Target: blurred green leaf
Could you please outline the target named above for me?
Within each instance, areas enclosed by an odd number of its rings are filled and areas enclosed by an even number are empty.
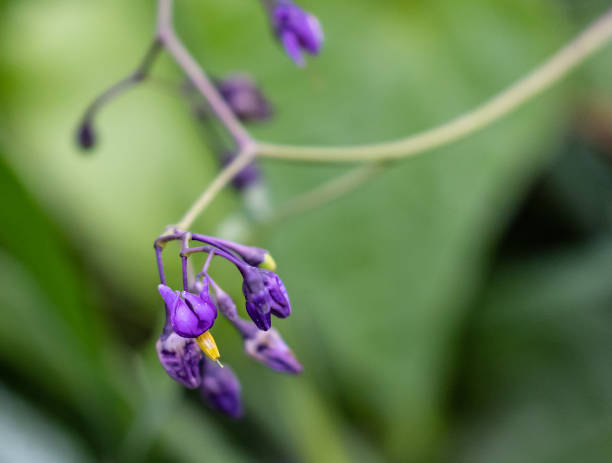
[[[220,325],[222,354],[236,365],[254,421],[295,460],[355,459],[354,438],[360,435],[365,454],[378,447],[381,460],[414,461],[432,454],[444,431],[446,386],[452,369],[453,350],[472,296],[481,283],[488,250],[503,220],[551,151],[546,148],[559,135],[570,98],[583,81],[577,78],[515,114],[472,138],[398,166],[349,197],[283,225],[258,245],[268,246],[280,263],[280,273],[290,290],[295,311],[291,319],[278,325],[307,368],[303,378],[280,378],[239,359],[239,341]],[[141,87],[106,107],[96,122],[102,144],[91,156],[79,156],[71,138],[81,111],[95,94],[131,70],[150,39],[153,16],[152,2],[110,0],[103,2],[62,1],[18,2],[8,7],[0,34],[0,53],[12,85],[0,88],[10,119],[3,134],[7,161],[48,213],[57,220],[80,256],[99,270],[123,302],[112,310],[135,307],[129,315],[135,324],[150,329],[161,309],[155,289],[155,270],[151,242],[166,224],[174,222],[215,174],[217,162],[205,149],[187,107],[154,85]],[[443,122],[478,104],[535,67],[570,38],[574,26],[558,2],[525,0],[456,2],[451,0],[391,2],[313,0],[304,5],[322,19],[327,39],[324,52],[303,71],[294,68],[268,34],[269,27],[256,1],[177,2],[177,22],[181,35],[211,75],[244,68],[256,76],[279,110],[275,123],[257,127],[255,133],[265,139],[302,143],[364,143],[402,136]],[[265,167],[270,191],[278,202],[338,173],[340,168],[269,163]],[[223,193],[195,227],[205,232],[238,207],[235,197]],[[184,426],[204,420],[196,411],[162,429],[172,448],[178,447]],[[161,75],[182,80],[166,59],[157,69]],[[184,458],[201,455],[200,447],[183,449]],[[195,439],[200,428],[193,428],[188,441]],[[599,72],[610,67],[596,60]],[[260,442],[243,442],[245,449]],[[169,268],[179,264],[167,258]]]
[[[454,426],[459,447],[450,449],[454,461],[477,462],[599,462],[609,461],[612,450],[609,443],[612,432],[612,399],[609,360],[612,349],[612,322],[610,310],[612,299],[612,244],[609,239],[593,245],[581,246],[563,253],[556,252],[524,263],[508,264],[497,270],[491,285],[473,316],[473,327],[466,335],[468,343],[463,364],[463,410],[470,410]]]
[[[27,404],[0,385],[0,407],[3,411],[0,415],[0,460],[5,461],[43,461],[47,463],[83,463],[94,460],[85,451],[83,445],[73,436],[57,424],[42,416]]]

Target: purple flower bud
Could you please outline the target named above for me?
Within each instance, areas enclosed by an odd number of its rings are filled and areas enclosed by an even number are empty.
[[[244,280],[243,281],[243,291],[245,298],[246,309],[249,316],[260,330],[268,331],[271,327],[271,313],[270,298],[266,289],[264,279],[260,270],[254,267],[247,266],[243,271]]]
[[[306,12],[289,0],[278,0],[272,12],[272,21],[275,31],[287,53],[298,66],[302,66],[305,64],[302,51],[305,51],[313,55],[317,55],[321,48],[324,38],[323,32],[320,24],[317,18],[313,15]]]
[[[194,338],[199,336],[211,328],[217,316],[217,310],[209,296],[202,291],[200,296],[184,291],[180,293],[177,291],[172,291],[168,286],[159,284],[158,289],[168,309],[170,317],[170,321],[174,330],[178,335],[190,338]]]
[[[176,381],[191,389],[199,387],[201,383],[201,371],[202,351],[196,342],[192,339],[182,337],[174,332],[170,331],[164,333],[158,340],[156,344],[156,348],[160,362],[163,367],[169,376]]]
[[[88,120],[84,120],[77,130],[77,142],[80,147],[85,150],[88,150],[94,147],[96,143],[96,135],[92,123]]]
[[[213,408],[233,418],[238,418],[242,416],[243,412],[241,397],[241,386],[236,376],[229,366],[222,367],[208,359],[204,359],[204,368],[201,385],[201,393],[204,400]]]
[[[260,181],[261,177],[260,169],[258,167],[254,162],[247,165],[239,172],[235,175],[232,181],[232,185],[236,190],[240,191],[244,190]],[[228,153],[222,156],[221,162],[223,166],[227,166],[236,158],[236,154],[232,153]]]
[[[297,374],[303,370],[302,366],[295,357],[292,351],[281,337],[277,330],[272,327],[269,331],[249,330],[249,334],[245,336],[244,345],[245,351],[250,357],[274,370],[282,373]]]
[[[239,319],[236,306],[232,298],[224,291],[216,285],[214,285],[215,289],[216,298],[218,310],[229,320],[232,321]]]
[[[246,308],[247,312],[257,327],[261,330],[268,331],[271,326],[271,314],[281,318],[285,318],[289,316],[291,312],[291,308],[289,298],[285,287],[281,280],[275,273],[268,270],[252,267],[248,267],[242,271],[244,277],[243,286],[243,291],[246,301]]]
[[[274,272],[267,270],[261,270],[266,288],[270,299],[271,313],[280,318],[287,318],[291,313],[291,307],[288,294],[282,280]]]
[[[251,121],[264,120],[268,118],[272,115],[272,110],[271,106],[250,76],[243,74],[237,74],[228,77],[217,82],[217,87],[223,98],[230,107],[236,116],[242,121],[246,122]]]

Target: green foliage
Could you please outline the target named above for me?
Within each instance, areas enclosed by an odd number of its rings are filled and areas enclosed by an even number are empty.
[[[611,61],[598,57],[575,77],[497,124],[468,139],[399,165],[343,199],[284,223],[256,243],[271,249],[292,297],[294,316],[276,324],[307,368],[300,378],[283,378],[243,359],[239,339],[224,325],[214,329],[222,354],[242,378],[248,417],[235,425],[218,418],[168,380],[153,355],[162,308],[157,294],[152,242],[166,224],[174,222],[218,171],[215,155],[207,150],[187,105],[158,81],[143,85],[106,107],[96,122],[101,144],[91,155],[80,155],[71,139],[80,113],[95,94],[133,69],[151,38],[154,2],[107,0],[103,2],[25,0],[4,5],[0,33],[2,123],[0,177],[0,295],[4,318],[0,328],[0,360],[7,371],[6,382],[47,414],[60,416],[62,424],[86,441],[93,455],[132,461],[322,461],[432,461],[447,448],[466,461],[568,461],[593,442],[591,461],[606,461],[607,396],[605,307],[608,303],[609,242],[576,249],[575,256],[520,262],[510,270],[490,265],[496,240],[534,177],[546,166],[560,141],[575,97],[592,81],[599,92],[610,92]],[[256,1],[177,1],[177,30],[208,72],[217,75],[243,69],[255,75],[278,109],[274,123],[256,127],[253,133],[265,140],[315,144],[366,143],[400,137],[443,122],[484,101],[546,59],[604,7],[581,8],[580,23],[557,1],[308,1],[303,6],[319,15],[326,32],[325,52],[298,71],[277,47]],[[264,168],[272,199],[279,203],[339,173],[342,168],[269,163]],[[219,222],[241,208],[240,200],[230,192],[221,195],[193,229],[212,233]],[[165,58],[155,73],[180,84],[182,77]],[[449,392],[459,390],[468,409],[466,414],[449,405]],[[572,434],[574,421],[584,423],[580,435]],[[234,273],[222,277],[237,290]],[[466,333],[471,333],[469,348],[462,349]]]

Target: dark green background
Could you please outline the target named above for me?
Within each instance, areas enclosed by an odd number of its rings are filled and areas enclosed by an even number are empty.
[[[261,233],[241,232],[272,251],[292,299],[294,315],[276,324],[306,368],[302,377],[282,377],[243,357],[239,337],[222,321],[214,329],[223,356],[242,379],[246,418],[234,423],[216,415],[165,375],[153,349],[163,321],[151,243],[167,224],[176,221],[217,172],[217,165],[186,102],[158,81],[145,84],[106,107],[96,122],[101,144],[91,156],[82,156],[72,142],[76,122],[88,101],[135,66],[153,34],[155,1],[26,0],[0,3],[0,289],[0,457],[13,461],[355,462],[607,462],[612,458],[612,197],[611,150],[612,48],[597,54],[567,80],[503,120],[465,140],[397,165],[346,197]],[[327,36],[323,53],[303,70],[295,68],[270,36],[267,21],[255,0],[177,0],[177,29],[206,71],[218,76],[237,70],[253,74],[278,110],[274,122],[252,129],[256,136],[269,141],[317,144],[366,143],[400,137],[442,123],[481,103],[541,63],[607,8],[607,1],[518,0],[302,1],[302,5],[319,16]],[[276,205],[346,169],[267,161],[263,164],[271,202]],[[241,198],[228,189],[192,228],[213,235],[228,217],[247,216]],[[182,76],[166,56],[154,70],[162,79],[180,83]],[[237,275],[222,267],[215,275],[240,301]]]

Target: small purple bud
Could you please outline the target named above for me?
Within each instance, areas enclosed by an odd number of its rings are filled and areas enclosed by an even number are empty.
[[[319,54],[324,38],[322,28],[317,18],[313,15],[306,12],[289,0],[278,0],[272,12],[272,23],[276,33],[287,53],[298,66],[302,66],[305,64],[302,51],[315,55]]]
[[[86,120],[78,127],[77,134],[77,142],[80,147],[85,150],[88,150],[94,147],[96,143],[96,136],[91,120]]]
[[[261,270],[255,267],[247,266],[243,271],[244,280],[243,283],[243,292],[245,296],[246,308],[248,314],[258,328],[265,331],[269,330],[271,326],[271,309],[269,297]]]
[[[180,336],[174,332],[170,331],[169,333],[164,333],[158,340],[156,344],[156,348],[160,362],[167,373],[171,378],[188,388],[194,389],[200,386],[201,382],[201,369],[202,351],[196,342],[192,339],[185,338]]]
[[[288,294],[282,280],[274,272],[267,270],[261,270],[263,277],[265,286],[270,297],[270,304],[272,313],[279,318],[287,318],[291,313],[291,307]]]
[[[213,408],[233,418],[238,418],[242,416],[243,412],[241,397],[241,386],[235,374],[229,366],[222,367],[206,358],[203,361],[204,368],[201,385],[201,393],[204,400]]]
[[[221,80],[216,83],[217,87],[223,98],[230,107],[234,113],[240,120],[245,122],[263,120],[269,118],[272,114],[272,109],[270,104],[256,85],[253,79],[249,76],[245,74],[236,74]]]
[[[216,296],[217,306],[219,310],[226,318],[232,321],[237,320],[238,318],[237,308],[233,300],[227,293],[222,290],[217,286],[215,289]]]
[[[180,293],[164,285],[159,285],[158,289],[168,308],[171,323],[174,330],[178,335],[189,338],[194,338],[199,336],[211,328],[217,316],[217,310],[209,296],[203,297],[184,291]]]
[[[257,327],[261,330],[268,331],[271,326],[271,314],[281,318],[287,318],[291,313],[291,307],[288,294],[284,285],[280,278],[273,272],[268,270],[252,267],[248,267],[242,271],[244,277],[243,286],[243,292],[245,296],[247,312]]]
[[[273,328],[268,331],[250,330],[249,335],[245,337],[244,344],[245,351],[250,357],[274,370],[282,373],[297,374],[303,370],[302,366],[295,357],[295,355],[282,338],[278,331]]]
[[[261,178],[261,172],[257,165],[253,161],[247,165],[239,172],[235,175],[232,181],[233,186],[237,191],[242,191],[259,182]],[[236,154],[232,153],[224,154],[221,160],[221,163],[224,167],[228,165],[236,158]]]

